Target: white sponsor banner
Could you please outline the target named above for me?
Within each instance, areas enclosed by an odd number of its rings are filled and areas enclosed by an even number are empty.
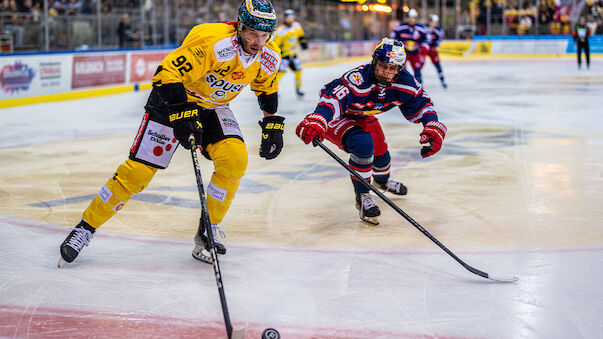
[[[566,54],[567,40],[565,39],[553,39],[549,40],[541,39],[536,39],[532,40],[528,39],[519,39],[515,40],[492,40],[491,54]]]
[[[14,56],[0,57],[0,100],[10,99],[44,95],[71,91],[72,54],[59,54],[57,55],[38,55]]]

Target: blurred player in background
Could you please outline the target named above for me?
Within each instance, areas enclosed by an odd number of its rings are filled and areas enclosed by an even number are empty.
[[[219,242],[216,231],[223,233],[218,226],[226,213],[247,167],[248,155],[238,123],[228,104],[249,84],[258,97],[259,105],[265,117],[260,122],[262,129],[260,156],[269,159],[275,158],[281,151],[283,144],[284,117],[276,116],[278,83],[276,76],[280,61],[280,51],[274,42],[269,42],[277,24],[277,18],[270,0],[244,0],[239,10],[238,22],[203,24],[193,27],[180,47],[168,54],[158,68],[152,80],[153,87],[145,107],[146,111],[130,152],[129,159],[123,163],[101,189],[83,213],[83,218],[67,237],[60,247],[61,260],[59,266],[76,258],[83,247],[88,245],[95,231],[125,205],[132,196],[146,188],[157,171],[167,167],[179,144],[190,150],[189,136],[194,136],[196,144],[202,146],[203,154],[213,161],[215,169],[207,188],[207,201],[217,252],[221,254],[227,253],[224,245]],[[200,260],[202,251],[209,248],[206,228],[202,234],[196,234],[193,255]]]
[[[320,99],[314,112],[306,116],[296,129],[296,134],[307,144],[316,138],[325,138],[346,152],[350,154],[349,163],[365,180],[370,182],[372,176],[377,187],[397,195],[405,195],[408,189],[401,183],[390,179],[390,166],[391,160],[384,134],[376,115],[397,107],[408,121],[423,124],[423,129],[420,135],[420,144],[429,144],[421,148],[421,157],[428,157],[440,151],[446,132],[446,127],[440,121],[430,98],[413,76],[404,69],[406,55],[402,43],[385,37],[374,50],[371,63],[353,69],[323,87]],[[367,188],[358,181],[355,177],[351,176],[356,198],[356,206],[362,220],[372,224],[378,224],[379,208],[373,201]]]
[[[425,27],[417,23],[418,12],[414,9],[410,9],[408,13],[408,22],[396,26],[391,34],[391,38],[402,42],[406,51],[407,59],[414,71],[414,77],[422,84],[421,70],[424,64],[426,56],[429,50],[429,45],[427,42],[427,36]]]
[[[581,52],[584,50],[586,61],[586,67],[589,68],[590,66],[590,58],[589,37],[591,33],[590,29],[586,25],[584,17],[580,17],[579,22],[574,29],[573,36],[576,47],[578,68],[580,69],[582,64]]]
[[[429,50],[428,55],[430,58],[438,73],[439,78],[443,87],[447,88],[444,78],[443,70],[440,64],[440,60],[438,51],[438,47],[440,44],[444,36],[444,32],[438,27],[439,17],[433,13],[429,18],[428,26],[426,28],[426,32],[427,42],[429,46]]]
[[[291,9],[287,9],[284,14],[284,24],[278,27],[276,33],[275,41],[281,50],[281,54],[282,60],[278,74],[279,82],[289,67],[295,73],[295,84],[296,94],[300,97],[304,95],[304,93],[301,89],[302,85],[302,67],[297,55],[300,48],[305,50],[308,47],[302,26],[299,22],[295,20],[295,12]]]

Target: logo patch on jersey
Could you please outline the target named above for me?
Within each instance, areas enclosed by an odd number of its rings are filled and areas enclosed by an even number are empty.
[[[216,101],[222,100],[226,98],[226,92],[222,90],[216,90],[218,91],[214,91],[210,96],[213,100],[218,100]]]
[[[233,72],[231,76],[232,76],[233,80],[237,80],[244,79],[245,77],[245,76],[244,72]]]
[[[362,84],[364,80],[362,75],[358,72],[353,72],[355,73],[351,73],[348,78],[350,82],[357,86],[361,85]]]
[[[275,72],[277,68],[278,64],[278,59],[272,55],[266,52],[263,52],[261,58],[261,63],[271,72]]]
[[[410,51],[414,51],[418,49],[418,46],[415,41],[409,40],[407,41],[405,41],[404,44],[407,50]]]
[[[200,48],[189,48],[188,51],[192,54],[195,59],[200,65],[202,64],[201,59],[205,57],[205,52]]]
[[[219,59],[220,60],[226,60],[232,58],[236,53],[236,51],[234,47],[227,47],[216,52]]]
[[[240,92],[245,86],[246,85],[240,84],[235,84],[227,81],[223,79],[219,79],[216,75],[212,74],[208,74],[205,78],[205,80],[209,85],[210,89],[215,87],[220,89],[226,92]]]
[[[215,54],[218,62],[222,62],[230,60],[236,55],[236,48],[233,42],[237,39],[226,38],[216,43],[213,48]]]

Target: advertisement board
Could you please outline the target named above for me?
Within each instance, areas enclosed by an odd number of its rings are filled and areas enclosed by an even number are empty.
[[[73,58],[72,85],[72,89],[86,87],[125,83],[126,71],[126,54],[91,54],[89,55],[74,55]]]
[[[519,39],[515,40],[507,39],[502,40],[492,40],[491,50],[491,54],[561,54],[566,53],[567,43],[567,39],[550,39],[552,40],[544,39]]]
[[[131,53],[130,60],[129,68],[130,76],[130,82],[150,82],[156,71],[159,65],[169,51],[164,51],[162,52],[153,52]]]
[[[0,58],[0,99],[10,99],[66,92],[70,90],[71,86],[71,55],[60,54],[58,55],[31,55],[10,57],[10,56]]]

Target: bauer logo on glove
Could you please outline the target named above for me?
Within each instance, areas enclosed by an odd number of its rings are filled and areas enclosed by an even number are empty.
[[[176,120],[187,119],[193,117],[198,117],[198,109],[189,109],[191,110],[187,110],[180,112],[174,113],[170,115],[169,116],[169,121],[172,122]]]
[[[264,117],[262,121],[257,121],[262,128],[262,136],[259,155],[268,160],[276,158],[280,153],[283,147],[284,117],[272,115],[272,116]]]

